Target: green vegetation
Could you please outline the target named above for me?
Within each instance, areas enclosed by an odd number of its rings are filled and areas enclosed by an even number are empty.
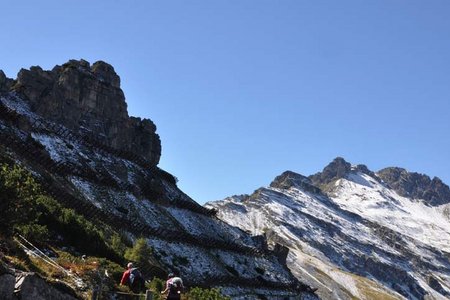
[[[13,238],[20,234],[32,242],[53,252],[59,265],[80,277],[91,286],[80,297],[89,297],[88,293],[101,286],[101,295],[106,297],[111,291],[118,290],[128,292],[128,288],[118,284],[124,270],[125,260],[132,261],[143,270],[150,267],[149,257],[153,256],[153,251],[148,245],[145,238],[138,238],[133,245],[125,235],[116,232],[108,225],[101,222],[94,224],[72,209],[65,208],[56,200],[46,194],[30,172],[17,165],[0,164],[0,209],[3,215],[0,219],[0,241],[7,250],[1,259],[13,266],[26,271],[34,271],[49,279],[66,280],[73,280],[67,276],[63,270],[50,265],[38,257],[29,257]],[[204,289],[197,287],[182,295],[182,299],[203,300],[226,300],[230,298],[221,295],[219,289]],[[165,281],[155,277],[148,286],[153,292],[153,300],[165,299],[160,293],[165,287]],[[175,256],[172,260],[178,265],[189,265],[189,257]],[[233,274],[238,275],[236,270],[229,265],[227,269]],[[163,250],[160,255],[168,255]]]
[[[38,183],[34,179],[30,173],[17,165],[11,166],[3,164],[0,169],[0,209],[3,215],[0,221],[0,232],[6,236],[12,236],[18,233],[37,243],[45,243],[58,236],[64,238],[64,243],[72,246],[83,253],[108,258],[115,261],[122,262],[123,258],[121,251],[126,247],[115,232],[105,224],[99,224],[95,225],[71,209],[65,208],[54,199],[45,194]]]
[[[148,258],[152,256],[152,249],[149,247],[145,238],[138,238],[135,242],[134,247],[130,248],[125,251],[125,258],[130,261],[134,262],[144,271],[149,269],[150,268],[150,264],[149,263]]]
[[[219,289],[204,289],[196,287],[197,288],[192,288],[187,295],[187,299],[192,300],[230,300],[230,298],[222,295]]]
[[[191,289],[186,293],[182,294],[181,300],[230,300],[230,298],[222,295],[219,289],[204,289],[199,287],[195,287]],[[150,289],[153,293],[153,300],[160,300],[165,299],[165,295],[160,294],[165,288],[165,281],[161,279],[155,277],[150,283]]]

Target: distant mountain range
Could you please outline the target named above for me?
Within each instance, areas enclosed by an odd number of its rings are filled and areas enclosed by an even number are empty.
[[[288,170],[274,179],[270,186],[261,188],[248,195],[233,196],[220,201],[207,203],[205,207],[217,210],[219,218],[254,235],[262,235],[269,244],[276,243],[287,246],[290,250],[287,259],[288,266],[297,277],[318,289],[317,293],[323,299],[450,299],[450,188],[439,179],[397,168],[387,168],[374,173],[363,165],[353,165],[340,158],[336,158],[320,172],[311,176],[304,176]]]

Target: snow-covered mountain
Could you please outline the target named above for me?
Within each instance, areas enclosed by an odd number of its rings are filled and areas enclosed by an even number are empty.
[[[318,288],[318,294],[325,299],[450,299],[450,205],[449,188],[438,179],[396,168],[388,168],[376,173],[370,171],[364,165],[352,166],[341,158],[337,158],[320,173],[307,177],[288,171],[279,176],[267,187],[256,190],[253,194],[229,197],[221,201],[207,203],[205,207],[217,209],[219,218],[254,235],[262,235],[271,243],[281,243],[289,248],[288,266],[297,277]]]

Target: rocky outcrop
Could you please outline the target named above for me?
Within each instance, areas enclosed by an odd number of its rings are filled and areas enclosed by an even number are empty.
[[[9,91],[14,82],[15,81],[11,79],[6,77],[6,76],[2,70],[0,70],[0,94],[4,93],[8,91]]]
[[[322,191],[318,187],[314,186],[309,178],[297,173],[290,171],[286,171],[278,176],[271,182],[270,187],[282,189],[287,189],[293,187],[300,188],[307,191],[314,193],[319,193]]]
[[[352,173],[362,173],[368,175],[378,182],[382,181],[402,196],[412,198],[425,200],[426,203],[435,206],[450,203],[450,188],[437,177],[431,178],[426,175],[408,171],[402,168],[392,167],[383,169],[375,174],[364,165],[353,166],[342,158],[337,157],[320,172],[307,177],[288,171],[277,177],[271,185],[271,187],[287,188],[292,185],[311,191],[307,187],[301,185],[309,184],[316,187],[320,187],[325,193],[330,192],[329,188],[329,184],[334,182],[338,179],[345,178]]]
[[[341,157],[337,157],[329,164],[323,169],[323,171],[310,176],[309,177],[313,184],[318,186],[325,185],[337,179],[342,178],[351,171],[351,164],[347,162]]]
[[[152,165],[157,165],[161,154],[161,146],[160,139],[156,132],[156,127],[151,120],[129,117],[127,111],[124,93],[120,88],[120,79],[111,65],[101,61],[96,62],[91,66],[89,62],[82,60],[71,60],[61,66],[56,66],[50,71],[46,71],[37,66],[20,70],[16,82],[12,87],[13,91],[23,96],[29,103],[33,111],[47,119],[54,121],[74,130],[86,135],[94,134],[97,139],[116,149],[128,151],[141,156],[150,161]],[[0,73],[0,87],[4,86],[6,90],[11,83],[3,79]]]
[[[380,170],[376,175],[380,178],[400,195],[406,197],[425,200],[429,204],[435,206],[450,203],[450,188],[438,178],[436,176],[432,179],[426,175],[408,171],[402,168],[391,167]]]
[[[11,272],[0,275],[0,299],[5,300],[15,300],[19,299],[24,300],[45,300],[49,299],[68,300],[75,300],[79,298],[71,288],[61,283],[50,283],[34,273],[20,273],[16,275]]]

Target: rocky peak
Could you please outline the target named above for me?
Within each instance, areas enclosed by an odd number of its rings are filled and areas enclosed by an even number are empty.
[[[11,89],[28,101],[32,110],[43,117],[62,124],[72,130],[85,134],[93,134],[108,145],[116,149],[128,151],[144,157],[154,165],[158,164],[161,153],[160,139],[156,132],[156,127],[151,120],[129,117],[124,94],[120,87],[120,79],[112,66],[102,61],[98,61],[92,64],[84,60],[71,60],[61,66],[56,66],[51,70],[44,70],[38,66],[32,67],[28,70],[22,69],[18,74],[16,82]],[[0,89],[2,86],[2,77],[0,73]]]
[[[355,167],[354,168],[355,171],[366,174],[375,178],[376,178],[376,174],[370,170],[369,170],[367,166],[363,164],[360,164]]]
[[[313,175],[309,176],[309,179],[316,185],[320,186],[331,182],[337,179],[342,178],[350,172],[351,172],[352,168],[351,164],[346,161],[341,157],[337,157],[329,164],[324,168],[322,172],[319,172]]]
[[[120,78],[116,73],[113,67],[110,65],[102,61],[97,61],[92,65],[91,70],[93,74],[97,77],[102,79],[105,82],[110,85],[117,88],[120,88]]]
[[[274,181],[271,182],[270,186],[273,187],[284,189],[284,188],[288,188],[292,186],[297,186],[306,181],[307,182],[309,183],[310,181],[308,178],[300,174],[296,173],[292,171],[285,171],[280,175],[275,178]]]
[[[399,194],[402,196],[411,198],[422,199],[432,206],[450,203],[450,188],[438,178],[436,176],[432,179],[426,175],[414,172],[409,172],[402,168],[391,167],[380,170],[376,175],[381,179]]]
[[[300,174],[296,173],[292,171],[286,171],[278,176],[271,182],[270,187],[274,188],[283,189],[288,189],[292,187],[300,188],[301,189],[315,193],[320,193],[320,189],[314,186],[309,178]]]
[[[15,81],[11,79],[6,77],[5,73],[1,70],[0,71],[0,94],[4,93],[10,90],[10,89],[14,82]]]

